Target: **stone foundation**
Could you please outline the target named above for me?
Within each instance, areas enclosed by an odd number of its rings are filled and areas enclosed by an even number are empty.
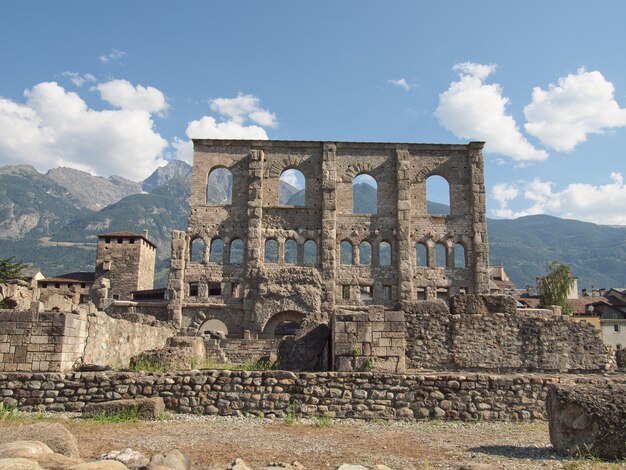
[[[474,420],[545,420],[545,403],[549,385],[557,383],[593,383],[599,385],[625,381],[624,375],[609,378],[598,376],[555,376],[526,374],[506,375],[460,374],[397,375],[362,372],[295,373],[282,371],[226,371],[204,370],[200,371],[154,374],[118,372],[29,374],[25,373],[0,373],[0,396],[6,405],[15,406],[24,411],[80,411],[89,403],[141,397],[162,397],[168,409],[174,412],[239,416],[247,414],[280,418],[292,411],[299,417],[330,416],[338,418],[412,420],[428,418]]]

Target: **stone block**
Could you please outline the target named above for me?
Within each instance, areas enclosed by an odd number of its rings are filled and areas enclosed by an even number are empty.
[[[151,420],[156,419],[165,411],[165,406],[162,397],[155,397],[151,398],[142,398],[118,400],[98,403],[89,403],[83,408],[82,413],[83,417],[92,417],[99,414],[110,414],[123,412],[128,413],[137,408],[139,418]]]

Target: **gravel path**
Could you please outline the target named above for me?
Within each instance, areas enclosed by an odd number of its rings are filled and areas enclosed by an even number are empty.
[[[554,468],[581,469],[588,468],[626,468],[622,465],[563,459],[551,451],[547,423],[512,423],[490,422],[469,423],[428,421],[415,423],[393,422],[370,422],[343,420],[331,424],[301,420],[289,426],[282,422],[259,419],[176,415],[169,420],[154,422],[105,424],[80,419],[66,414],[60,419],[57,414],[52,419],[65,425],[78,439],[82,457],[94,458],[102,453],[129,447],[150,454],[176,447],[191,457],[194,469],[224,468],[238,456],[251,466],[261,466],[273,462],[292,462],[296,460],[310,469],[333,469],[341,463],[369,465],[384,464],[396,470],[444,468],[492,468],[515,469]],[[0,433],[10,436],[11,428],[32,421],[26,418],[0,422]]]

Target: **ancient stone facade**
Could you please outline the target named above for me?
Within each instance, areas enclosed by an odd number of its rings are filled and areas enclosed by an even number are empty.
[[[313,417],[325,415],[337,418],[400,420],[433,419],[470,420],[544,420],[546,397],[552,383],[594,383],[597,387],[623,381],[623,375],[612,378],[557,375],[511,374],[507,375],[438,373],[434,374],[402,375],[365,372],[341,372],[296,373],[283,371],[233,371],[203,370],[160,374],[124,372],[93,372],[33,374],[0,372],[0,401],[25,411],[80,411],[89,403],[143,397],[162,397],[168,410],[184,413],[236,416],[250,415],[281,418],[292,412],[298,417]]]
[[[154,274],[156,255],[156,246],[148,239],[146,231],[143,235],[138,235],[131,232],[116,232],[98,236],[98,241],[96,257],[96,274],[95,284],[100,285],[103,278],[110,281],[110,295],[114,300],[132,300],[132,291],[153,289],[154,283]]]
[[[280,141],[194,140],[194,161],[188,230],[173,233],[169,290],[172,318],[188,334],[198,333],[205,321],[220,320],[232,336],[243,336],[245,330],[266,337],[273,336],[278,325],[310,318],[328,322],[335,308],[380,305],[392,308],[402,302],[448,297],[461,292],[488,293],[488,256],[482,152],[483,142],[454,145]],[[426,180],[435,174],[449,182],[450,215],[431,215],[427,209]],[[304,175],[304,206],[279,205],[280,175],[288,169],[296,169]],[[353,183],[356,177],[365,174],[376,180],[376,205],[371,214],[353,213]],[[228,169],[232,176],[231,198],[222,204],[209,203],[211,173],[220,168]],[[202,255],[195,261],[192,256],[192,242],[201,245]],[[437,267],[436,248],[446,253],[444,265]],[[455,266],[455,249],[463,251],[464,259],[460,266]],[[417,263],[416,251],[424,249],[423,263]],[[368,259],[364,264],[360,250],[368,250]]]

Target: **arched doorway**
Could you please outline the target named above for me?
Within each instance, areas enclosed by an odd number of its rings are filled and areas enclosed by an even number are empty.
[[[200,326],[198,330],[198,336],[209,336],[209,331],[217,331],[222,332],[226,337],[228,334],[228,329],[225,323],[220,320],[216,319],[209,319]]]
[[[299,328],[305,316],[305,313],[294,311],[285,311],[276,314],[269,319],[263,330],[262,336],[265,338],[278,338],[289,335],[294,335]]]

